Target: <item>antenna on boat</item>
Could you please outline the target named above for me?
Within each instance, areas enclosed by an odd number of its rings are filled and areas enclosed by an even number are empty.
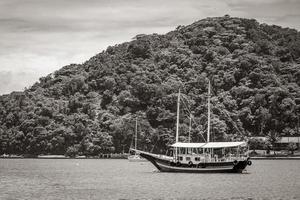
[[[211,89],[210,80],[207,81],[209,82],[208,89],[208,121],[207,136],[207,142],[210,142],[210,113],[211,115],[210,110],[210,101],[211,91],[210,91]]]

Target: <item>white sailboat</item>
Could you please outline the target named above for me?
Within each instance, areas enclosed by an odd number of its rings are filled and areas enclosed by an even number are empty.
[[[140,155],[150,161],[156,168],[162,172],[173,172],[196,173],[241,173],[245,169],[247,165],[251,165],[252,163],[249,159],[248,152],[245,146],[248,144],[244,141],[232,142],[210,142],[210,94],[210,83],[209,81],[208,92],[208,117],[207,138],[204,143],[192,143],[189,141],[188,143],[178,142],[179,130],[179,123],[180,101],[180,91],[179,89],[177,104],[177,112],[176,135],[176,142],[171,146],[173,149],[173,156],[169,156],[154,154],[147,152],[141,151],[134,149],[134,151],[140,153]]]
[[[133,155],[129,155],[128,158],[129,161],[132,162],[143,162],[147,161],[145,158],[141,157],[137,151],[136,152],[135,150]],[[138,130],[137,123],[137,119],[136,117],[135,130],[135,149],[137,149],[137,128]]]

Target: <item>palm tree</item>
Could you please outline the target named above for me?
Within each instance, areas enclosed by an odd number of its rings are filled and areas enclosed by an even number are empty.
[[[276,131],[274,130],[270,130],[272,131],[269,131],[266,137],[267,138],[267,142],[269,143],[271,148],[273,149],[275,155],[275,145],[281,138],[280,134]]]

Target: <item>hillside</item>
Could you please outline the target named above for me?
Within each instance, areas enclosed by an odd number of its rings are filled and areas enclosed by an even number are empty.
[[[184,97],[181,112],[180,141],[187,140],[189,119],[187,110],[191,110],[194,117],[192,129],[192,141],[197,142],[203,141],[201,134],[205,137],[207,118],[207,80],[210,79],[212,84],[212,139],[216,141],[235,140],[252,136],[265,136],[276,137],[280,135],[294,135],[299,133],[300,103],[300,33],[296,30],[273,25],[259,24],[256,20],[226,17],[205,18],[187,26],[180,26],[175,30],[163,35],[138,35],[133,41],[109,47],[82,64],[71,64],[45,77],[40,78],[39,82],[23,92],[15,92],[0,97],[0,154],[43,154],[94,155],[111,152],[127,152],[132,141],[136,115],[139,120],[139,149],[157,152],[165,152],[167,145],[174,141],[177,92],[180,87]]]

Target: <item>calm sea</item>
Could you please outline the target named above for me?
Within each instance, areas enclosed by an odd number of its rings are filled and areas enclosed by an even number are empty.
[[[300,161],[253,161],[253,165],[249,167],[246,173],[242,174],[185,174],[163,173],[158,172],[150,162],[139,163],[129,162],[127,160],[67,159],[63,160],[57,159],[0,159],[0,200],[11,199],[39,199],[43,200],[52,199],[163,199],[218,199],[222,200],[229,199],[261,199],[265,200],[282,199],[300,199]]]

